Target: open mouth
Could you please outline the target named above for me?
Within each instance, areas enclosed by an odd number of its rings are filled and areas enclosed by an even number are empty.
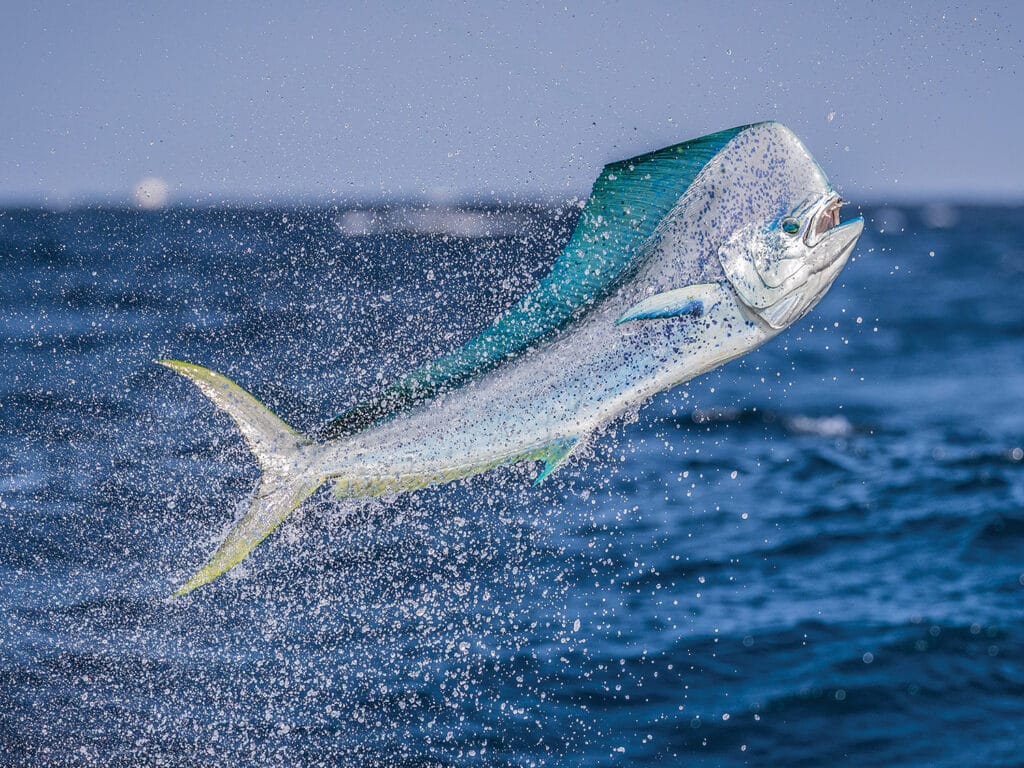
[[[855,218],[844,224],[840,224],[839,211],[842,201],[837,198],[824,207],[812,222],[812,227],[808,233],[815,232],[817,236],[814,243],[820,243],[820,257],[804,276],[803,281],[774,303],[754,311],[772,328],[779,329],[786,327],[813,307],[828,290],[846,263],[863,229],[863,219]]]
[[[805,235],[805,243],[812,246],[819,241],[823,235],[840,224],[840,209],[845,202],[836,195],[815,215]]]

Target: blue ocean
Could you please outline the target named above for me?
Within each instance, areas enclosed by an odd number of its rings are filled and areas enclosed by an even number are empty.
[[[862,208],[868,227],[840,280],[818,307],[768,346],[652,401],[537,489],[520,467],[391,498],[341,503],[319,492],[230,575],[180,600],[168,596],[207,557],[252,492],[259,472],[233,425],[186,382],[153,362],[162,356],[189,360],[228,374],[301,431],[311,432],[396,377],[472,337],[544,276],[574,226],[577,207],[415,204],[271,207],[0,209],[0,355],[0,763],[16,766],[1013,766],[1024,758],[1024,208],[933,203]]]

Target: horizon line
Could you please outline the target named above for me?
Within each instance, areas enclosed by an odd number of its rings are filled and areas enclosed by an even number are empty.
[[[309,194],[285,195],[233,195],[217,198],[213,195],[172,197],[164,204],[148,209],[132,200],[130,196],[74,196],[64,199],[30,196],[0,196],[0,210],[34,210],[61,211],[99,209],[118,210],[135,210],[153,212],[188,209],[208,209],[220,207],[263,209],[306,207],[348,209],[399,207],[471,208],[476,207],[526,207],[561,208],[579,204],[588,198],[583,195],[552,196],[537,194],[476,194],[471,192],[448,195],[426,193],[403,195],[361,195],[341,196]],[[849,206],[876,207],[908,205],[986,205],[1002,207],[1024,207],[1024,193],[946,193],[926,192],[883,195],[844,192],[843,196]]]

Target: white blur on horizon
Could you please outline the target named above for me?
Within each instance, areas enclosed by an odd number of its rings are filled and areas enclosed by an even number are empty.
[[[169,185],[164,179],[154,176],[150,176],[142,179],[134,186],[133,198],[136,205],[143,210],[158,210],[166,206],[169,198]]]

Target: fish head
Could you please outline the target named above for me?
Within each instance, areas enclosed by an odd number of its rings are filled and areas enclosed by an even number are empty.
[[[846,263],[863,229],[862,217],[841,223],[840,211],[843,201],[830,185],[824,173],[797,137],[777,122],[756,126],[765,133],[760,142],[764,153],[752,167],[756,171],[746,185],[746,220],[734,228],[718,250],[719,259],[726,277],[747,310],[772,329],[779,330],[788,326],[808,312],[826,293]]]

